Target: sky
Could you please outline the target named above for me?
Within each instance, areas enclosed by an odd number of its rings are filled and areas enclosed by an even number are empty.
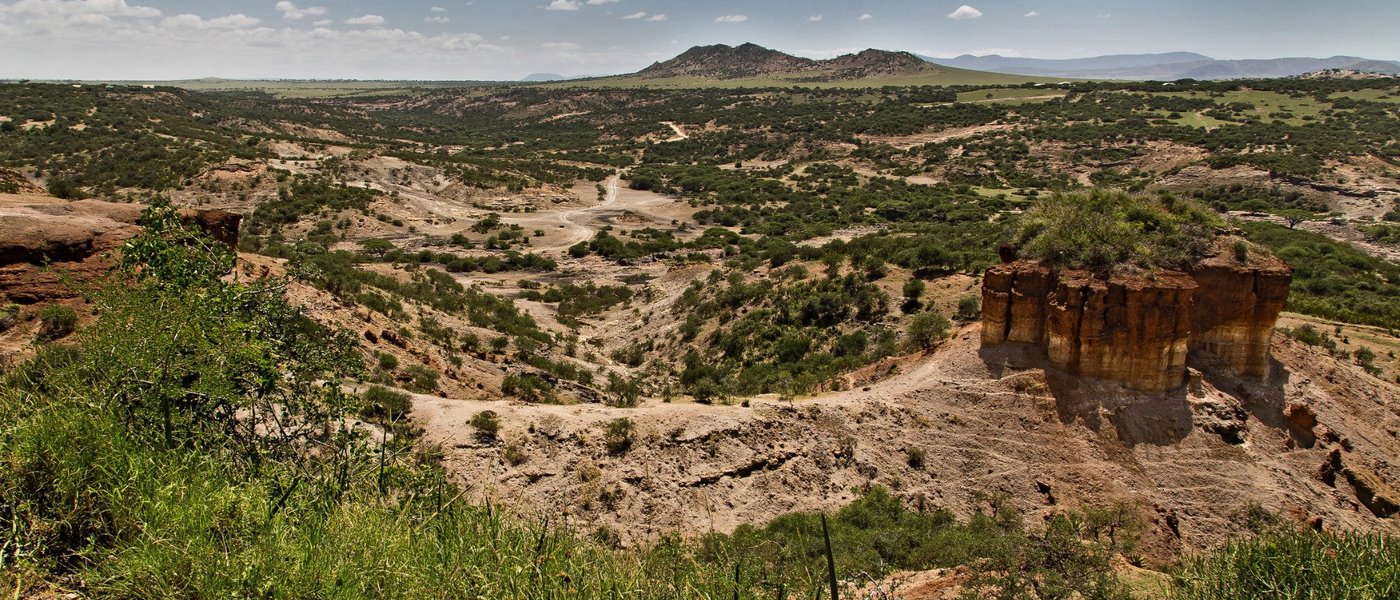
[[[822,59],[871,47],[947,57],[968,53],[1047,58],[1073,58],[1106,54],[1191,51],[1222,59],[1347,55],[1400,60],[1400,0],[469,0],[296,0],[0,0],[0,78],[134,80],[188,79],[201,77],[432,80],[516,80],[529,74],[596,75],[632,72],[696,45],[751,42],[799,55]]]

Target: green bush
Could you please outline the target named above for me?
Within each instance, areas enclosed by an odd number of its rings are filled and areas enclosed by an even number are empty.
[[[376,360],[378,367],[382,370],[391,372],[397,369],[399,365],[399,360],[395,355],[385,352],[376,352]]]
[[[75,330],[78,318],[77,312],[69,306],[57,304],[49,304],[39,310],[38,315],[40,325],[38,337],[43,340],[56,340],[67,336]]]
[[[924,312],[914,317],[909,326],[907,333],[908,343],[911,349],[924,350],[932,348],[947,337],[951,328],[951,322],[945,317],[936,313]]]
[[[471,419],[469,423],[480,437],[491,440],[496,439],[500,428],[500,423],[498,415],[493,411],[487,410],[476,413]]]
[[[438,381],[440,374],[436,371],[428,367],[418,364],[413,364],[406,368],[404,372],[410,379],[408,386],[411,391],[425,394],[437,392],[438,387]]]
[[[1201,256],[1210,249],[1214,238],[1213,228],[1223,223],[1212,211],[1191,200],[1179,199],[1165,193],[1151,196],[1099,189],[1085,193],[1060,193],[1041,200],[1022,217],[1015,239],[1023,256],[1059,265],[1095,269],[1131,263],[1144,268],[1176,267]]]
[[[631,420],[626,418],[619,418],[607,422],[604,428],[604,443],[610,453],[619,454],[626,452],[633,445],[633,424]]]
[[[980,318],[981,314],[981,297],[977,295],[972,295],[960,299],[957,308],[957,317],[967,320],[974,320]]]
[[[407,416],[412,407],[411,399],[407,394],[390,390],[381,386],[376,385],[368,388],[362,396],[362,402],[361,415],[367,419],[391,421],[401,421]]]

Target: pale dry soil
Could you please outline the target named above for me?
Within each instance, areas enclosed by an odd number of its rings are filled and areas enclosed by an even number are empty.
[[[1316,476],[1330,449],[1342,448],[1344,462],[1388,482],[1400,481],[1400,465],[1392,464],[1400,449],[1400,389],[1298,343],[1276,338],[1274,374],[1264,383],[1208,377],[1200,398],[1181,390],[1163,395],[1138,394],[1107,383],[1079,380],[1046,368],[1035,353],[1017,348],[980,351],[978,325],[969,325],[935,352],[900,362],[895,375],[863,388],[785,402],[773,397],[751,398],[745,404],[707,405],[651,399],[636,409],[616,409],[594,404],[563,406],[416,396],[415,414],[431,443],[443,444],[448,467],[471,494],[530,513],[565,513],[581,528],[608,527],[630,543],[650,541],[667,532],[729,531],[743,523],[759,523],[792,511],[837,509],[867,485],[884,485],[906,498],[948,508],[965,517],[1000,497],[1025,513],[1029,522],[1063,508],[1129,503],[1147,522],[1147,555],[1163,560],[1179,551],[1204,548],[1242,530],[1250,506],[1269,506],[1302,520],[1319,519],[1323,527],[1400,530],[1395,520],[1373,516],[1344,477],[1329,485]],[[604,447],[604,424],[619,417],[632,420],[636,433],[630,449],[612,454]],[[481,439],[467,422],[483,409],[498,412],[504,425],[499,440]],[[1306,405],[1319,419],[1313,431],[1296,431],[1283,416],[1289,404]],[[912,468],[907,454],[916,448],[926,454],[923,468]],[[513,466],[502,455],[513,445],[526,459]],[[1238,440],[1220,432],[1238,427]]]

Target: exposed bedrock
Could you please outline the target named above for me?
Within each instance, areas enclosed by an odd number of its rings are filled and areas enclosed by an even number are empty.
[[[1082,270],[1055,269],[1036,262],[1020,261],[994,266],[985,273],[983,288],[983,346],[1016,343],[1039,345],[1054,366],[1077,375],[1120,381],[1133,388],[1145,391],[1171,390],[1183,384],[1188,356],[1237,376],[1260,378],[1267,375],[1269,343],[1275,321],[1286,300],[1292,270],[1278,261],[1239,264],[1218,258],[1203,261],[1189,272],[1161,270],[1142,274],[1101,276]]]
[[[67,281],[82,281],[95,277],[107,268],[102,254],[118,248],[127,240],[141,232],[137,223],[145,205],[87,200],[71,202],[50,198],[0,194],[0,294],[5,302],[28,304],[69,297],[75,293]],[[207,231],[214,239],[231,247],[236,247],[241,216],[223,211],[197,211],[186,209],[181,211],[183,218]]]

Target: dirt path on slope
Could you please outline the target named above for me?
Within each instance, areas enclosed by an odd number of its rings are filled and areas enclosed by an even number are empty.
[[[664,141],[668,142],[673,142],[686,140],[690,138],[690,137],[678,123],[667,121],[662,123],[671,128],[674,132],[674,136]]]

